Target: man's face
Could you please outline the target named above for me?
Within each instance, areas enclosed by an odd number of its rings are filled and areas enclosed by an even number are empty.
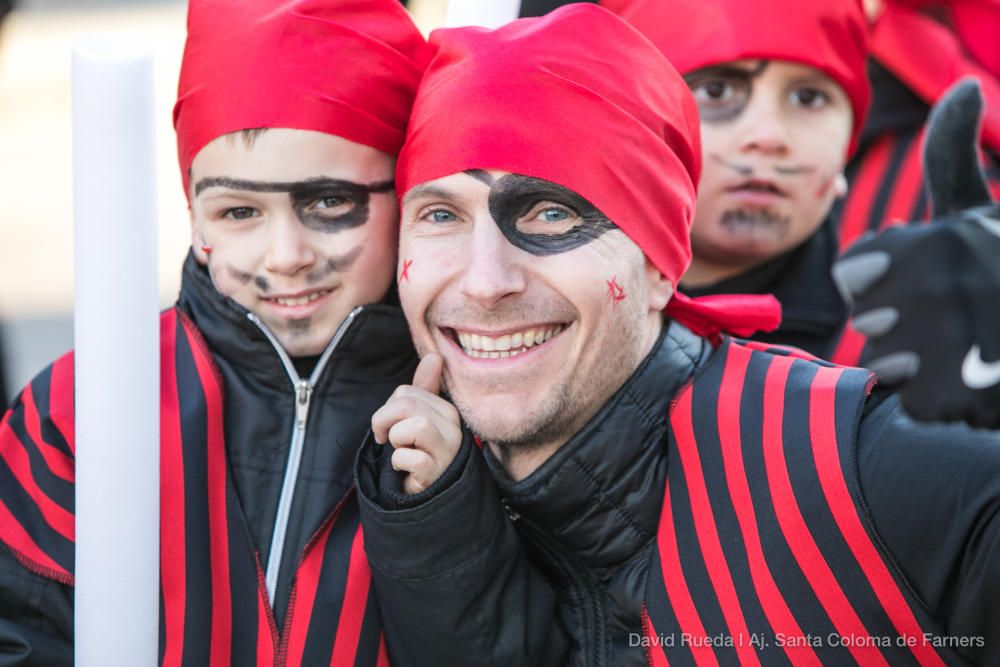
[[[692,233],[693,265],[683,282],[694,286],[739,273],[797,246],[817,230],[837,197],[843,195],[846,185],[841,175],[852,130],[852,110],[846,93],[826,75],[810,67],[782,61],[741,60],[696,71],[686,77],[698,104],[701,120],[703,167]]]
[[[216,289],[260,317],[292,357],[320,354],[348,313],[356,306],[382,300],[393,278],[398,217],[392,186],[394,160],[383,152],[334,136],[305,130],[269,129],[250,143],[237,134],[217,138],[198,153],[191,167],[192,246],[199,262],[207,266]]]
[[[580,195],[550,182],[502,172],[469,171],[418,185],[404,197],[400,241],[400,298],[419,352],[439,351],[445,360],[444,381],[450,396],[474,432],[509,453],[560,445],[586,422],[626,380],[652,346],[663,322],[660,312],[669,298],[670,286],[648,262],[639,247]]]

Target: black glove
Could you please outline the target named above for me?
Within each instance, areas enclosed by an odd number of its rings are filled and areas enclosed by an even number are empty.
[[[863,362],[880,376],[881,383],[897,387],[905,410],[914,418],[927,421],[964,421],[976,427],[1000,428],[1000,206],[969,210],[926,226],[891,228],[877,237],[860,240],[834,266],[834,276],[854,314],[854,328],[870,338]]]
[[[1000,205],[992,202],[977,154],[979,126],[983,102],[976,80],[962,80],[951,89],[931,113],[924,154],[925,178],[936,220],[927,226],[891,228],[877,237],[860,239],[834,266],[834,278],[852,309],[854,328],[870,338],[862,362],[878,374],[883,384],[897,386],[904,407],[913,418],[928,421],[964,421],[974,426],[1000,428]]]

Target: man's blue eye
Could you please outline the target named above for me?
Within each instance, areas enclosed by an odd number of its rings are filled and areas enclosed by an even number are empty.
[[[432,222],[448,222],[456,220],[456,216],[450,212],[445,210],[433,210],[430,215]]]
[[[563,209],[555,208],[548,208],[541,212],[543,219],[548,222],[553,222],[562,221],[568,219],[569,213]]]

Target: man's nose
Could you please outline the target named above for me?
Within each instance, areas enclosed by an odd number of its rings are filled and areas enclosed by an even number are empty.
[[[476,220],[468,242],[464,271],[459,284],[460,291],[463,295],[484,308],[492,308],[504,298],[525,291],[526,283],[523,262],[525,254],[510,243],[487,212]]]
[[[290,211],[275,213],[269,222],[271,227],[268,241],[269,245],[266,256],[265,268],[273,273],[285,275],[294,275],[315,265],[317,256],[311,240],[311,232],[301,223],[294,211]]]

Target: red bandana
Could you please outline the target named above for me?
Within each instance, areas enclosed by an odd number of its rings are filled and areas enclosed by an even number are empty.
[[[792,61],[812,67],[826,74],[843,88],[850,100],[854,115],[853,134],[848,153],[854,153],[870,102],[870,89],[866,68],[868,25],[860,0],[669,0],[614,0],[621,9],[621,16],[644,32],[682,74],[731,61],[750,58]]]
[[[496,30],[465,28],[434,31],[430,41],[436,52],[418,92],[406,141],[397,165],[397,193],[401,197],[415,185],[471,169],[496,169],[554,182],[580,194],[612,220],[675,286],[691,260],[689,233],[701,161],[698,110],[685,83],[659,52],[633,28],[607,11],[591,4],[572,4],[540,18],[518,20]],[[704,336],[728,330],[743,336],[755,330],[777,328],[781,311],[773,297],[716,298],[701,304],[676,293],[666,311]]]
[[[189,167],[196,154],[213,139],[232,132],[255,128],[281,128],[311,130],[334,135],[395,155],[401,147],[415,91],[429,55],[426,44],[399,0],[193,0],[189,1],[188,30],[174,115],[180,165],[186,193]]]
[[[984,68],[995,78],[1000,78],[1000,18],[1000,0],[888,0],[888,10],[897,7],[907,7],[934,12],[940,9],[945,9],[961,44],[977,63]],[[921,40],[915,36],[911,43],[922,44]],[[929,56],[934,56],[934,48],[928,48]]]
[[[900,2],[890,3],[879,17],[872,29],[872,56],[929,105],[934,104],[949,87],[965,76],[973,76],[979,79],[986,103],[982,127],[982,144],[1000,153],[1000,81],[989,71],[965,54],[958,37],[943,25]],[[978,24],[978,29],[984,34],[993,29],[1000,40],[1000,3],[993,6],[992,20]],[[955,11],[987,10],[989,3],[984,0],[980,5],[972,1],[968,7],[956,3]],[[998,72],[1000,70],[1000,46],[994,40],[993,45]]]

